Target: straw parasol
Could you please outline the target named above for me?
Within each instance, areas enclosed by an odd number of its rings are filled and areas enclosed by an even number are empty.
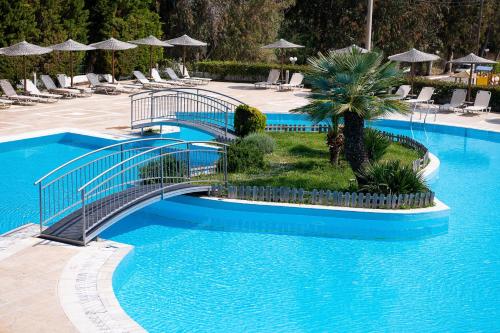
[[[281,54],[281,76],[282,80],[284,78],[283,71],[284,61],[285,57],[286,49],[303,48],[304,46],[292,43],[285,40],[281,39],[277,41],[273,43],[261,47],[264,49],[279,49]]]
[[[459,64],[470,64],[471,66],[469,76],[468,85],[467,100],[470,101],[471,99],[472,73],[473,75],[473,65],[482,64],[496,64],[496,62],[485,58],[480,57],[472,53],[470,53],[470,54],[464,57],[460,58],[450,61],[450,63]]]
[[[130,41],[130,43],[141,45],[149,45],[150,59],[149,74],[152,75],[152,68],[153,60],[152,62],[153,48],[154,46],[161,47],[173,47],[173,45],[158,39],[154,36],[150,35],[148,37],[136,40]]]
[[[59,51],[65,51],[69,52],[70,58],[70,68],[71,86],[73,86],[73,78],[74,74],[73,67],[73,52],[80,51],[84,51],[95,50],[95,48],[75,41],[71,39],[68,39],[68,40],[62,43],[49,46],[52,50]]]
[[[390,56],[388,58],[393,61],[402,62],[406,62],[411,63],[411,90],[413,93],[413,86],[415,75],[415,63],[426,62],[434,61],[440,59],[440,57],[434,54],[426,53],[418,50],[414,48],[406,52],[401,53]]]
[[[90,44],[90,46],[95,48],[96,49],[107,50],[111,50],[112,52],[112,83],[116,82],[115,81],[115,51],[125,50],[135,48],[137,47],[137,45],[128,43],[126,42],[120,41],[114,38],[109,39],[101,42]]]
[[[173,39],[167,40],[166,42],[172,45],[178,46],[182,46],[183,48],[183,76],[185,76],[185,69],[186,47],[202,47],[207,45],[207,43],[194,39],[185,34],[184,35]]]
[[[26,56],[35,55],[39,55],[48,53],[52,51],[52,49],[35,45],[25,41],[21,42],[8,47],[2,48],[1,53],[7,56],[22,56],[23,60],[24,84],[24,89],[26,92],[27,83]]]
[[[334,50],[334,52],[339,53],[349,53],[353,51],[354,50],[361,53],[365,53],[369,52],[367,49],[360,47],[354,44],[344,48]]]

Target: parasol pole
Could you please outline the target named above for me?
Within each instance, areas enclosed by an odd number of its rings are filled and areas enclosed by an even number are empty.
[[[186,63],[185,59],[186,57],[186,47],[187,46],[183,45],[183,71],[182,76],[185,77]]]
[[[467,101],[471,102],[471,90],[472,80],[473,66],[475,66],[471,63],[470,71],[469,75],[468,84]]]
[[[411,94],[413,94],[414,85],[415,71],[415,64],[413,61],[411,64]]]
[[[74,53],[70,51],[69,53],[70,61],[70,70],[71,80],[70,78],[71,83],[71,87],[73,87],[73,78],[74,74],[73,65],[73,57],[72,53]]]
[[[152,59],[153,47],[154,46],[150,45],[150,60],[149,58],[150,62],[149,60],[150,65],[149,72],[150,77],[152,77],[152,62],[153,64]]]
[[[24,78],[24,90],[26,94],[27,91],[27,79],[26,62],[26,56],[23,55],[23,62]]]
[[[115,81],[115,50],[112,50],[112,82],[114,85]]]
[[[281,49],[281,78],[283,82],[285,80],[284,75],[284,63],[285,53],[285,49]]]

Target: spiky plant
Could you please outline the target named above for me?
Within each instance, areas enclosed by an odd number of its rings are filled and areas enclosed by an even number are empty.
[[[407,113],[409,109],[407,104],[397,99],[389,92],[402,81],[402,73],[393,62],[384,62],[382,54],[376,52],[362,53],[354,50],[350,53],[338,53],[331,51],[326,55],[320,54],[307,60],[312,68],[307,77],[308,82],[312,85],[312,92],[309,97],[311,103],[294,111],[308,114],[313,121],[317,122],[328,120],[338,124],[338,118],[343,118],[344,124],[342,132],[344,136],[344,150],[345,156],[355,173],[359,173],[368,162],[368,158],[364,142],[364,132],[365,120],[370,119],[390,113]]]

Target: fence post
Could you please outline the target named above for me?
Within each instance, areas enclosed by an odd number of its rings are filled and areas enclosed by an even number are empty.
[[[40,213],[39,211],[40,225],[40,233],[42,233],[43,229],[43,206],[42,191],[43,193],[42,184],[42,180],[39,184],[39,207]]]
[[[86,218],[85,199],[85,189],[83,189],[81,193],[82,209],[82,237],[83,245],[86,246]]]
[[[227,155],[227,145],[224,144],[223,147],[224,147],[223,158],[223,169],[224,174],[223,176],[224,184],[227,189],[228,185],[228,177],[227,170],[228,166]]]
[[[152,123],[154,119],[154,98],[153,93],[151,93],[150,102],[150,119]]]
[[[161,198],[163,201],[164,197],[164,177],[165,179],[164,171],[165,173],[164,167],[163,150],[161,147],[159,151],[160,159],[160,176],[161,180],[160,184],[161,194]]]
[[[187,157],[186,155],[187,163],[187,176],[189,182],[191,179],[191,169],[190,158],[191,144],[189,141],[187,144]]]

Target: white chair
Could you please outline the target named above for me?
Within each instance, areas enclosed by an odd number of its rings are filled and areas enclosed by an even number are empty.
[[[26,79],[26,91],[29,95],[37,97],[40,97],[43,102],[50,103],[54,103],[58,101],[61,97],[62,99],[63,95],[50,93],[41,92],[36,86],[30,79]]]
[[[466,89],[454,89],[452,95],[450,102],[445,104],[439,105],[439,110],[442,111],[450,111],[450,110],[455,112],[462,111],[461,107],[463,106],[466,100],[467,93]]]
[[[469,112],[473,113],[478,112],[490,112],[491,108],[489,104],[491,97],[491,91],[479,90],[476,95],[476,97],[473,105],[463,108],[464,112]]]
[[[302,73],[293,73],[289,83],[281,84],[280,83],[277,87],[278,90],[292,90],[298,88],[303,88],[303,84],[304,76]]]
[[[154,82],[172,83],[184,86],[188,85],[188,86],[204,84],[202,82],[195,80],[184,78],[179,78],[173,69],[169,67],[165,71],[170,78],[171,80],[168,81],[161,78],[157,70],[153,68],[152,71],[152,75]]]
[[[19,95],[17,93],[8,80],[2,79],[4,80],[0,80],[0,87],[4,93],[7,98],[17,104],[24,105],[35,105],[37,101],[38,102],[41,102],[41,99],[33,96],[29,96]]]
[[[406,99],[411,89],[411,86],[409,85],[401,85],[395,93],[396,96],[395,99]]]
[[[182,73],[183,77],[183,78],[200,81],[203,84],[207,84],[213,79],[207,78],[195,77],[191,77],[188,71],[187,67],[186,67],[182,64],[180,64],[178,65],[180,73]]]
[[[254,86],[257,88],[262,88],[266,89],[275,85],[276,85],[279,79],[280,75],[280,71],[277,69],[271,69],[268,76],[267,81],[260,82],[254,83]]]
[[[405,100],[406,102],[410,104],[412,108],[411,110],[411,114],[410,121],[414,120],[413,119],[413,115],[416,109],[417,105],[421,104],[425,104],[427,106],[426,113],[424,120],[425,123],[425,121],[429,112],[430,108],[430,106],[435,102],[432,100],[432,96],[434,93],[435,88],[433,87],[423,87],[416,99],[411,99]],[[420,112],[420,120],[422,116],[422,112]]]
[[[64,88],[58,88],[55,84],[51,77],[48,75],[41,75],[40,77],[42,82],[47,90],[48,91],[52,93],[60,94],[66,97],[72,98],[73,97],[80,97],[89,96],[91,95],[82,94],[78,89]]]
[[[142,84],[144,88],[149,89],[167,89],[172,87],[171,85],[166,83],[152,82],[146,78],[144,74],[142,72],[138,71],[133,71],[133,73],[138,82]]]

